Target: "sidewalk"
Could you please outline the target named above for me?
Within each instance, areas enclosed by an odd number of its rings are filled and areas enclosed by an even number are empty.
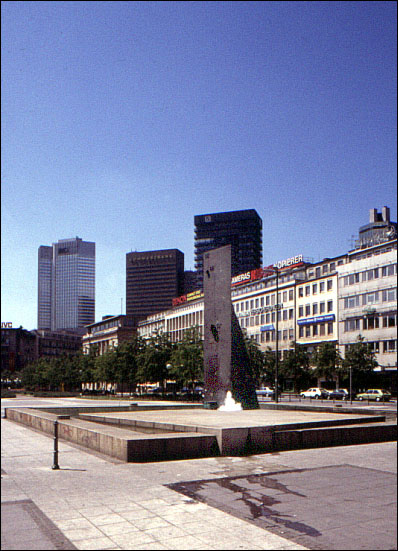
[[[396,444],[388,443],[266,454],[247,457],[228,457],[136,464],[125,464],[59,441],[59,470],[51,470],[53,439],[2,418],[2,549],[258,549],[393,549],[396,542]],[[327,517],[326,503],[335,511],[341,510],[346,522],[342,530],[340,516],[334,515],[335,523],[329,521],[329,528],[336,533],[336,547],[324,547],[321,539],[327,535],[321,520]],[[355,491],[368,493],[368,506],[353,514],[353,501],[358,501],[350,490],[350,483],[356,481]],[[315,493],[310,496],[308,485],[316,478],[316,483],[339,487],[339,493]],[[351,547],[339,547],[338,532],[355,535]],[[369,535],[384,537],[379,547],[369,546]],[[381,494],[370,487],[374,483],[383,487]],[[255,502],[264,516],[253,514]],[[345,486],[341,487],[339,477],[343,477]],[[318,519],[314,518],[314,511],[318,511]],[[365,491],[358,485],[362,481]]]

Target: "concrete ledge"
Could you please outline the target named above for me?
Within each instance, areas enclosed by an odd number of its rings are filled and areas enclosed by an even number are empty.
[[[313,429],[308,429],[275,431],[273,437],[273,450],[278,451],[309,448],[314,448],[334,446],[349,445],[376,442],[393,441],[397,439],[397,424],[376,423],[378,424],[360,425],[355,425],[340,427],[326,427],[321,430]]]
[[[156,461],[214,456],[220,454],[215,436],[193,432],[158,434],[144,434],[134,433],[130,430],[74,418],[26,408],[7,408],[7,418],[13,421],[53,436],[54,432],[54,421],[58,419],[58,438],[65,440],[116,458],[123,461]]]

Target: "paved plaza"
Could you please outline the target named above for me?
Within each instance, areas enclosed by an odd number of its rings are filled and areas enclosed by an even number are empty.
[[[391,442],[363,445],[294,451],[238,457],[218,457],[150,463],[124,463],[83,449],[63,441],[59,443],[59,470],[53,470],[52,438],[2,418],[2,549],[319,549],[396,549],[396,443]]]

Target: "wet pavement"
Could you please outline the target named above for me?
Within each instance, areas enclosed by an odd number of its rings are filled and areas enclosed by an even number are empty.
[[[318,468],[298,469],[262,474],[185,482],[167,485],[172,489],[178,491],[192,499],[198,500],[306,547],[310,549],[368,549],[383,550],[396,549],[397,536],[396,531],[396,474],[379,470],[342,464]]]

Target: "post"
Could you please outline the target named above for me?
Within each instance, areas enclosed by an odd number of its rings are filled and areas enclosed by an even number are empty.
[[[279,349],[278,330],[278,315],[279,311],[278,298],[278,279],[279,273],[278,268],[275,267],[276,277],[276,349],[275,372],[275,403],[278,403],[278,374],[279,356],[279,352],[278,347]]]
[[[52,468],[53,470],[57,470],[59,469],[58,458],[58,422],[56,419],[54,422],[54,445],[53,464]]]
[[[352,367],[350,364],[349,371],[350,376],[349,381],[350,403],[351,406],[352,404]]]

